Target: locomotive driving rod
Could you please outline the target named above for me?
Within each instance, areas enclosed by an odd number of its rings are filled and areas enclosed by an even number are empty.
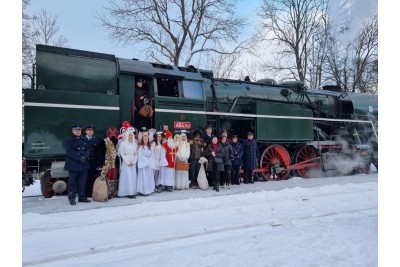
[[[309,159],[305,161],[301,162],[291,165],[287,166],[284,170],[288,170],[286,171],[301,169],[308,167],[315,167],[320,165],[320,162],[312,162],[310,161],[320,160],[320,157],[314,157],[316,158]],[[253,173],[265,172],[270,171],[266,168],[258,168],[253,170]],[[239,173],[241,173],[242,174],[244,170],[242,168]]]

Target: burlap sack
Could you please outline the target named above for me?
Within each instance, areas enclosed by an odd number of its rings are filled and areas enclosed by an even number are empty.
[[[105,177],[100,176],[97,178],[96,179],[93,187],[92,198],[94,201],[103,202],[108,200],[110,192]]]
[[[203,157],[201,157],[199,161],[200,165],[201,164],[199,172],[197,179],[198,184],[201,189],[204,190],[208,189],[209,186],[208,181],[206,175],[204,164],[207,163],[207,159]]]
[[[151,106],[147,105],[143,106],[139,111],[139,114],[144,117],[152,117],[154,113],[154,112]]]

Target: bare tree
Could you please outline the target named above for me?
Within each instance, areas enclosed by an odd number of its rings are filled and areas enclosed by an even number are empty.
[[[354,42],[351,42],[346,45],[342,45],[334,36],[330,36],[329,54],[327,58],[328,66],[326,73],[329,74],[327,80],[334,81],[337,85],[341,86],[344,91],[370,93],[377,93],[378,87],[378,18],[376,13],[364,23],[357,37]]]
[[[241,63],[243,56],[254,56],[255,47],[252,43],[252,38],[244,40],[237,45],[230,51],[225,51],[225,49],[222,50],[222,53],[217,53],[206,51],[204,59],[199,57],[197,65],[204,68],[213,70],[214,77],[227,79],[232,77],[240,75],[242,71],[243,67]]]
[[[23,0],[23,11],[22,15],[23,19],[22,44],[22,54],[23,56],[22,61],[23,87],[31,87],[32,71],[32,64],[34,63],[35,55],[35,48],[36,44],[41,44],[65,47],[69,47],[69,41],[65,36],[58,34],[60,29],[58,25],[58,16],[49,13],[45,10],[41,10],[38,14],[31,16],[25,12],[30,3],[30,0]]]
[[[23,0],[22,5],[22,74],[23,72],[22,81],[22,87],[30,87],[32,82],[32,65],[34,61],[34,53],[33,40],[34,34],[31,29],[31,23],[32,18],[25,12],[30,3],[30,0]]]
[[[234,75],[236,62],[237,62],[239,58],[239,54],[234,53],[230,54],[218,54],[205,52],[205,68],[213,70],[213,74],[215,78],[222,78],[226,79],[230,78]]]
[[[68,47],[69,43],[68,39],[64,36],[58,34],[60,28],[58,25],[58,16],[50,13],[43,9],[37,14],[33,18],[32,23],[32,27],[34,32],[33,41],[36,44],[55,45],[53,46]]]
[[[352,92],[358,90],[361,92],[367,92],[369,89],[376,90],[368,87],[374,87],[376,79],[376,85],[377,83],[377,75],[374,75],[374,71],[373,67],[377,64],[378,52],[378,17],[376,13],[372,18],[366,21],[363,26],[359,35],[357,39],[357,43],[355,47],[354,70],[353,75],[353,79]]]
[[[244,25],[245,20],[234,13],[235,0],[125,0],[119,1],[111,0],[108,7],[105,7],[106,13],[102,12],[97,16],[103,28],[108,32],[108,37],[124,45],[134,45],[138,43],[146,46],[147,57],[157,62],[168,62],[178,66],[182,60],[185,66],[190,64],[194,56],[206,52],[212,52],[222,54],[232,53],[224,48],[225,44],[237,40],[240,30]]]
[[[350,43],[344,46],[333,37],[330,37],[330,43],[328,46],[327,67],[325,71],[327,75],[324,83],[333,83],[336,85],[341,87],[343,91],[349,91],[349,87],[348,87],[352,69],[351,64],[350,53],[352,47]]]
[[[258,13],[260,19],[260,25],[266,32],[262,35],[264,39],[277,46],[277,64],[264,64],[264,68],[271,68],[280,71],[287,71],[290,77],[306,82],[311,58],[313,36],[317,34],[325,32],[328,12],[328,0],[262,0]],[[317,78],[322,74],[314,73]],[[321,46],[321,53],[324,48]]]

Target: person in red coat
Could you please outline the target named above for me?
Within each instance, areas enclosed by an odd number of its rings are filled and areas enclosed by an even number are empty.
[[[161,152],[160,169],[160,182],[163,187],[165,186],[165,190],[171,192],[175,185],[175,172],[176,154],[178,150],[176,146],[172,137],[172,133],[168,130],[166,130],[165,136],[167,140],[163,145]]]

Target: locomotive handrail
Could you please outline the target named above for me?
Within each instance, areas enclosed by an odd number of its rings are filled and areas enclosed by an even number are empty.
[[[249,99],[263,100],[267,100],[268,98],[268,96],[262,97],[246,96],[236,96],[233,104],[232,105],[232,106],[229,111],[229,113],[231,113],[236,104],[238,99],[240,98]]]

